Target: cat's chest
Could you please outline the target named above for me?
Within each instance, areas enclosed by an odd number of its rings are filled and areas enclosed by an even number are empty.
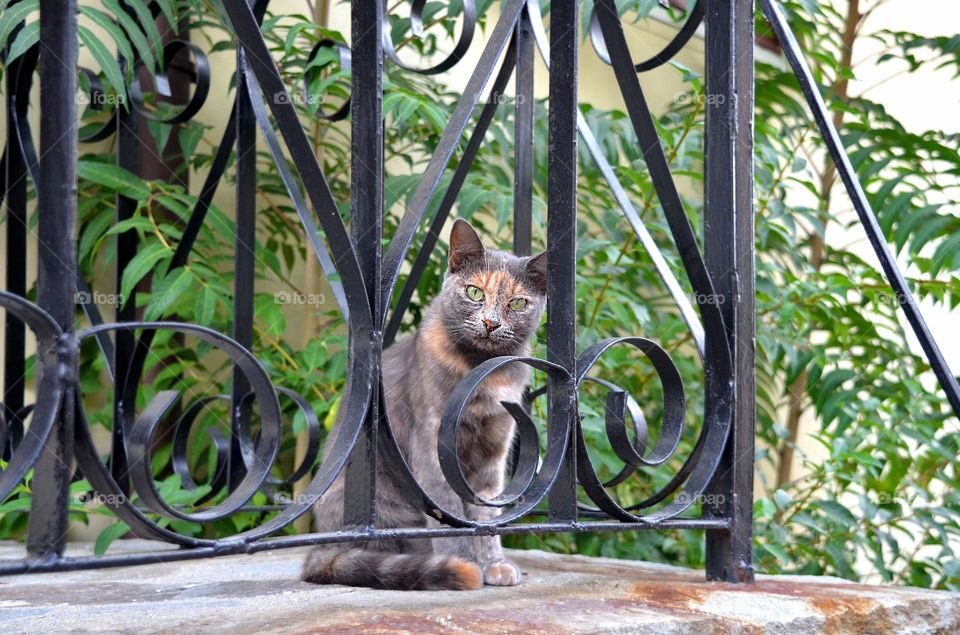
[[[493,373],[484,380],[474,393],[464,413],[468,416],[482,419],[492,416],[505,413],[502,403],[507,402],[521,404],[525,390],[529,380],[529,374],[515,371],[511,372],[506,370]]]

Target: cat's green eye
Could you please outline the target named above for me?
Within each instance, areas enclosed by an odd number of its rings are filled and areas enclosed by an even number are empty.
[[[484,293],[480,288],[471,285],[466,287],[466,294],[468,298],[474,301],[481,301],[484,297]]]
[[[524,309],[527,305],[527,300],[523,298],[513,298],[509,303],[509,307],[513,310],[518,311]]]

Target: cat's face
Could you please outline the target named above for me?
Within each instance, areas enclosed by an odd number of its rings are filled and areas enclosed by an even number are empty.
[[[441,294],[441,303],[444,326],[452,340],[458,345],[481,351],[489,355],[509,355],[523,349],[538,327],[546,302],[546,254],[527,258],[521,258],[502,252],[485,249],[476,232],[467,221],[457,220],[451,233],[449,265]]]

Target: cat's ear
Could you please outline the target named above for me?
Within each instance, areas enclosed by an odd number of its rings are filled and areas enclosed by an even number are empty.
[[[546,294],[547,286],[547,252],[545,251],[528,259],[525,266],[527,277],[536,287],[541,293]]]
[[[483,259],[485,249],[479,236],[473,227],[466,221],[458,218],[454,223],[450,236],[448,260],[450,271],[455,272],[468,264]]]

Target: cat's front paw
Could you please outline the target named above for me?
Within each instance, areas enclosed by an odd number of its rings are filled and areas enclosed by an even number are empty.
[[[519,566],[508,560],[501,560],[495,562],[489,563],[483,566],[484,581],[485,585],[502,586],[511,586],[519,584],[522,575]]]

